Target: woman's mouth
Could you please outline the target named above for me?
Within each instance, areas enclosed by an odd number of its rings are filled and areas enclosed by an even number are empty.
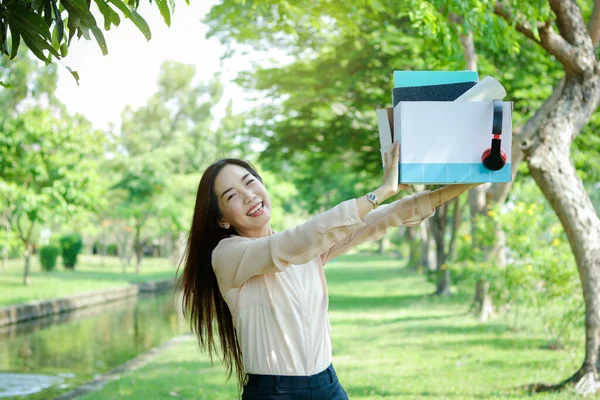
[[[263,207],[264,203],[262,201],[261,203],[253,208],[247,215],[251,217],[256,217],[262,215],[264,211]]]

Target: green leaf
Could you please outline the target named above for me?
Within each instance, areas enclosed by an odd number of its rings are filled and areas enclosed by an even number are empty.
[[[68,52],[68,47],[67,43],[63,43],[60,47],[60,51],[61,55],[63,58],[67,56]]]
[[[56,25],[55,24],[52,35],[52,39],[51,43],[52,47],[58,51],[60,48],[60,44],[58,40],[58,30]]]
[[[53,48],[45,36],[43,36],[35,29],[31,29],[32,24],[29,20],[11,10],[11,11],[5,13],[5,17],[12,28],[17,28],[21,37],[25,42],[25,43],[38,58],[43,61],[48,62],[48,58],[44,55],[43,50],[48,50],[53,55],[58,58],[60,58],[60,54]],[[15,11],[23,7],[17,6]],[[43,22],[41,17],[37,16]]]
[[[77,12],[69,12],[69,16],[67,19],[67,25],[69,32],[69,36],[68,41],[69,45],[72,39],[72,38],[75,34],[76,33],[81,21],[80,15],[75,13]]]
[[[0,86],[1,86],[7,89],[14,90],[14,88],[11,84],[1,81],[0,82]]]
[[[0,51],[3,53],[8,55],[7,42],[7,34],[8,24],[9,23],[0,21]]]
[[[53,1],[52,4],[53,10],[54,10],[56,26],[58,35],[58,41],[60,44],[63,40],[64,36],[64,26],[61,14],[57,6],[56,2]]]
[[[43,5],[44,11],[44,20],[47,26],[50,26],[52,22],[52,5],[55,2],[51,1],[44,1]]]
[[[90,28],[89,28],[85,25],[82,23],[81,23],[78,28],[79,30],[78,34],[80,34],[78,37],[81,37],[81,35],[87,40],[91,40],[90,32]]]
[[[75,79],[77,84],[78,86],[79,84],[79,73],[78,75],[77,71],[73,71],[70,67],[66,66],[65,67],[71,74]]]
[[[121,20],[119,14],[111,9],[111,18],[113,25],[118,26],[120,25]]]
[[[170,27],[171,21],[171,15],[168,3],[168,0],[156,0],[156,3],[164,20],[166,24],[166,25]]]
[[[65,7],[69,11],[69,7],[76,10],[80,15],[85,16],[85,15],[90,13],[89,7],[86,2],[85,0],[61,0],[61,2]]]
[[[51,40],[51,34],[50,36],[49,26],[45,23],[44,19],[37,14],[25,7],[18,3],[11,7],[11,11],[10,14],[14,20],[18,22],[20,26],[25,28],[21,30],[30,32],[32,31],[42,36],[49,41]]]
[[[94,0],[98,7],[104,18],[104,29],[108,31],[109,30],[110,30],[112,19],[112,15],[113,11],[112,10],[104,0]]]
[[[151,37],[151,32],[149,27],[147,23],[143,17],[134,10],[131,10],[132,18],[132,20],[134,23],[140,30],[143,33],[147,40],[150,40],[152,36]]]
[[[14,59],[17,54],[17,51],[19,47],[20,43],[20,34],[16,28],[12,25],[10,25],[11,39],[12,37],[11,47],[10,60]]]
[[[107,46],[105,39],[101,30],[96,26],[90,28],[91,31],[100,47],[102,52],[105,57],[108,53]]]
[[[31,8],[39,13],[42,9],[44,5],[41,0],[31,0]]]
[[[134,10],[130,8],[121,0],[108,0],[113,4],[123,13],[125,17],[131,19],[132,21],[144,35],[148,41],[151,39],[151,34],[150,29],[148,25],[144,19]]]
[[[43,46],[40,45],[40,41],[35,40],[35,37],[30,35],[28,31],[22,31],[22,37],[25,43],[35,56],[41,60],[47,62],[48,58],[44,54],[42,50]]]

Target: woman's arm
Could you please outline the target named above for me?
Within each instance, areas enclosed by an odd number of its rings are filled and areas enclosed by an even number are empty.
[[[468,190],[481,184],[482,183],[477,183],[473,184],[462,184],[450,185],[434,190],[430,192],[430,197],[432,205],[434,208],[441,204],[458,196],[464,192]]]
[[[478,184],[461,184],[446,186],[437,190],[420,192],[410,196],[406,196],[391,204],[383,206],[365,216],[365,225],[343,238],[320,256],[322,261],[323,265],[339,255],[343,254],[352,248],[367,241],[375,241],[383,238],[390,227],[404,226],[416,226],[426,219],[433,215],[436,206],[459,195]]]
[[[212,252],[212,266],[219,280],[230,287],[238,287],[251,277],[262,274],[280,272],[292,264],[304,264],[319,256],[352,232],[365,225],[363,219],[374,208],[365,195],[341,203],[330,210],[311,218],[306,222],[294,228],[262,238],[249,238],[235,237],[223,239]],[[399,148],[396,144],[385,154],[386,166],[383,185],[374,191],[381,202],[398,192],[398,162]]]

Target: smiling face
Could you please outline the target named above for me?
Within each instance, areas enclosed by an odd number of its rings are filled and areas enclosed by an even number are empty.
[[[270,221],[271,213],[271,203],[266,189],[260,180],[243,167],[237,165],[229,164],[224,167],[217,176],[214,183],[214,189],[222,215],[219,225],[226,229],[228,225],[234,228],[240,236],[249,237],[262,237],[271,235]]]

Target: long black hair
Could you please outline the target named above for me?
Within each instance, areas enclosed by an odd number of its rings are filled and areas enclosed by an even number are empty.
[[[228,371],[228,380],[235,369],[239,387],[245,382],[245,374],[243,370],[241,349],[236,334],[231,313],[219,290],[216,277],[211,264],[211,256],[214,249],[221,240],[236,233],[233,227],[224,230],[218,223],[222,216],[218,203],[218,197],[214,189],[215,180],[222,169],[228,165],[236,165],[244,168],[259,180],[263,182],[256,170],[249,162],[240,159],[228,158],[219,160],[206,169],[202,176],[198,188],[192,222],[188,238],[186,252],[183,260],[184,268],[178,285],[183,291],[183,315],[189,315],[191,328],[197,336],[201,349],[208,351],[212,362],[216,347],[215,328],[217,329],[222,355],[222,361]]]

